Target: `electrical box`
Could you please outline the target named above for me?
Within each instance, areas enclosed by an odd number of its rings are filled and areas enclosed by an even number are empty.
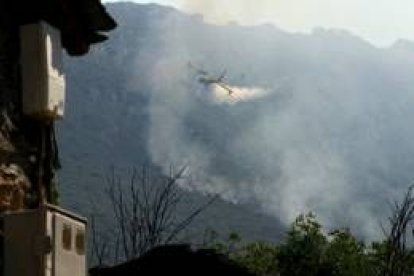
[[[38,209],[15,212],[5,214],[3,218],[4,222],[4,276],[86,276],[86,239],[85,235],[86,231],[86,219],[52,205],[44,205]]]
[[[35,118],[45,120],[55,120],[63,117],[64,113],[65,91],[65,79],[63,69],[63,54],[60,31],[54,27],[43,21],[37,23],[24,25],[20,27],[20,59],[22,87],[22,97],[23,113]]]

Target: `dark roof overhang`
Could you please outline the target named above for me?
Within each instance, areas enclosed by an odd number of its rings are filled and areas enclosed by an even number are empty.
[[[16,24],[21,25],[35,22],[43,20],[61,30],[62,44],[67,51],[69,55],[77,56],[86,54],[89,50],[91,44],[102,42],[107,39],[105,32],[112,30],[117,26],[116,22],[107,12],[105,8],[99,0],[9,0],[8,6],[13,14],[13,19],[16,20]]]

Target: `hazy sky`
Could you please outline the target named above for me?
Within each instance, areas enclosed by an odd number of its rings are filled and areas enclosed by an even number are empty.
[[[230,21],[236,21],[242,24],[254,24],[266,22],[272,22],[282,29],[295,32],[308,32],[316,27],[337,28],[346,29],[380,46],[388,46],[399,38],[414,40],[414,1],[409,0],[291,0],[165,0],[148,1],[144,0],[136,0],[135,2],[143,3],[154,2],[167,5],[172,5],[182,10],[193,12],[202,13],[207,21],[217,23],[226,23]],[[114,2],[120,0],[111,0],[103,2]]]

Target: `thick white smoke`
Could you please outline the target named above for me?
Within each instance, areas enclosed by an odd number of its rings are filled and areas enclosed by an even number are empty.
[[[223,198],[236,202],[253,202],[288,223],[301,212],[315,211],[327,226],[348,226],[368,238],[380,234],[378,222],[386,218],[386,203],[402,193],[414,177],[411,167],[414,163],[414,142],[409,120],[414,114],[413,78],[407,72],[414,71],[414,66],[404,62],[406,53],[379,50],[345,33],[318,32],[311,36],[293,36],[265,26],[254,29],[230,26],[226,27],[205,26],[201,22],[190,24],[174,14],[159,26],[165,30],[163,51],[154,53],[152,49],[143,49],[137,59],[138,72],[146,71],[150,77],[148,86],[151,87],[149,152],[153,161],[168,170],[171,164],[178,166],[189,163],[195,186],[202,192],[220,193]],[[235,92],[230,96],[226,89],[216,85],[205,87],[186,65],[193,60],[209,69],[228,68],[229,87]],[[150,55],[154,62],[145,62]]]
[[[202,14],[207,21],[214,24],[227,24],[231,22],[236,22],[242,25],[253,25],[267,23],[275,24],[285,30],[296,32],[309,33],[315,28],[322,26],[329,28],[345,29],[364,37],[374,44],[380,46],[387,46],[400,38],[414,39],[411,29],[413,22],[412,16],[408,13],[413,9],[413,3],[408,0],[401,0],[398,4],[388,1],[374,2],[367,0],[315,0],[311,1],[295,0],[262,0],[258,1],[244,0],[175,0],[171,2],[181,9],[189,12]],[[371,11],[371,16],[366,17],[366,11]]]
[[[218,103],[222,103],[235,104],[242,101],[248,101],[253,100],[257,98],[265,96],[269,92],[264,89],[259,87],[244,87],[228,85],[225,86],[216,84],[211,84],[211,91],[213,99]]]

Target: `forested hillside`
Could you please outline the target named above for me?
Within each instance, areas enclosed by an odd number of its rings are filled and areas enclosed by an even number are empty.
[[[108,42],[97,46],[88,57],[67,60],[68,96],[66,118],[59,126],[61,153],[64,168],[61,174],[61,197],[65,205],[85,210],[104,185],[103,176],[111,165],[124,168],[144,163],[157,165],[164,173],[172,166],[188,165],[195,180],[193,190],[195,201],[203,193],[219,193],[224,200],[205,214],[204,225],[245,231],[252,238],[270,239],[278,235],[278,219],[288,223],[300,212],[315,211],[326,226],[349,226],[363,236],[378,235],[378,221],[386,216],[385,203],[403,192],[413,179],[414,155],[413,129],[408,120],[414,116],[414,47],[411,42],[401,41],[386,49],[379,49],[345,31],[317,29],[311,34],[291,34],[270,25],[248,27],[235,24],[217,26],[204,23],[201,16],[184,14],[174,9],[160,6],[119,3],[108,5],[108,9],[118,21],[119,27]],[[234,90],[232,96],[216,87],[209,86],[199,81],[201,71],[212,77],[224,75],[226,84]]]

